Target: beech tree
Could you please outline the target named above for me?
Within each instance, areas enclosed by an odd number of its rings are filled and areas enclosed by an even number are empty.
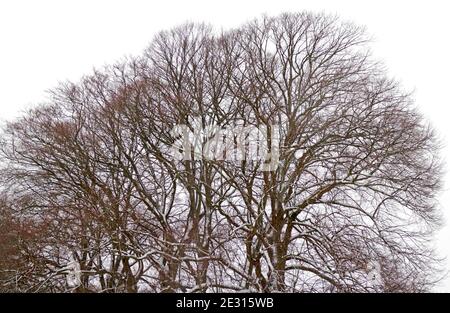
[[[429,242],[440,220],[434,200],[440,187],[441,166],[438,154],[438,144],[432,129],[415,109],[413,99],[395,80],[389,78],[381,65],[371,59],[367,36],[363,28],[326,15],[300,13],[261,18],[220,34],[205,24],[187,24],[157,35],[141,57],[132,58],[97,71],[79,82],[62,84],[52,91],[48,103],[42,104],[6,126],[1,137],[1,245],[0,281],[3,289],[22,292],[218,292],[222,291],[297,292],[420,292],[429,290],[439,277],[439,263]],[[247,129],[264,129],[265,135],[257,143],[268,148],[271,159],[250,159],[248,145],[239,144],[250,138]],[[204,156],[213,138],[223,140],[219,128],[233,129],[231,139],[211,155]],[[181,124],[190,135],[190,148],[177,146],[182,133],[175,131]],[[182,155],[182,159],[174,157],[174,151]],[[8,257],[21,261],[9,263]]]

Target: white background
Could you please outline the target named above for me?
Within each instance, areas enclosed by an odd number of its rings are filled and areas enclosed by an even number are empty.
[[[442,157],[448,161],[450,154],[449,87],[450,63],[450,9],[447,1],[334,1],[306,0],[288,1],[278,0],[264,1],[226,0],[218,1],[149,1],[127,0],[120,1],[108,0],[40,0],[36,1],[12,0],[1,0],[0,5],[0,120],[4,121],[12,118],[25,109],[46,99],[45,91],[57,85],[58,81],[77,80],[83,75],[90,74],[92,68],[115,62],[125,55],[138,55],[148,44],[155,33],[187,21],[211,23],[219,29],[238,26],[242,23],[263,14],[274,15],[283,12],[293,12],[306,10],[336,14],[347,20],[366,26],[374,41],[371,46],[375,57],[384,62],[389,70],[389,74],[403,82],[403,86],[408,90],[415,90],[415,97],[418,108],[434,126],[443,144]],[[446,186],[439,198],[440,206],[446,219],[446,225],[437,235],[436,244],[442,256],[450,255],[450,175],[446,174]],[[436,291],[450,291],[450,277],[437,286]],[[446,263],[446,268],[450,271],[450,258]]]

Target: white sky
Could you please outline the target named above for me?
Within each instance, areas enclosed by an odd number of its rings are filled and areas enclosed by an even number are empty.
[[[306,1],[263,0],[255,1],[236,0],[220,1],[196,1],[80,0],[28,0],[1,0],[0,5],[0,121],[7,120],[18,115],[21,110],[45,100],[45,90],[56,86],[58,81],[77,80],[84,74],[90,74],[92,68],[112,63],[126,55],[138,55],[147,45],[155,33],[187,21],[208,22],[217,27],[233,27],[264,13],[272,15],[287,11],[291,12],[307,10],[337,14],[343,18],[367,27],[374,40],[372,47],[375,57],[385,63],[391,75],[402,81],[406,89],[415,91],[416,104],[435,127],[444,145],[442,155],[447,161],[450,154],[450,138],[449,103],[447,95],[450,90],[449,82],[450,68],[450,5],[448,1],[360,1],[324,1],[320,0]],[[448,224],[438,234],[437,245],[442,256],[449,256],[446,269],[450,269],[450,177],[450,172],[446,176],[446,186],[439,200]],[[436,290],[450,292],[450,277]]]

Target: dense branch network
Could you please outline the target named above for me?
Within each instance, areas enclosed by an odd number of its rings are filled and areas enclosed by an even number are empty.
[[[236,29],[218,34],[206,25],[188,24],[157,35],[142,57],[131,58],[85,77],[78,83],[65,83],[52,91],[50,102],[32,110],[6,127],[1,137],[0,262],[0,290],[22,292],[205,292],[238,291],[331,292],[426,291],[434,284],[437,262],[429,243],[430,235],[439,223],[439,216],[435,210],[435,196],[440,184],[440,167],[436,141],[432,131],[413,107],[410,95],[402,92],[396,82],[387,78],[381,66],[370,60],[364,29],[330,16],[301,13],[261,18]],[[204,129],[212,125],[234,125],[238,120],[244,126],[266,127],[280,137],[279,158],[276,169],[261,172],[261,161],[213,159],[174,160],[170,148],[177,139],[171,130],[178,125],[186,125],[193,130],[193,119]]]

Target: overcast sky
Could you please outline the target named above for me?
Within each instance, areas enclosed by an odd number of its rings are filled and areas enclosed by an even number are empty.
[[[1,0],[0,5],[0,120],[4,121],[15,117],[23,110],[45,100],[47,90],[55,86],[59,81],[70,80],[77,81],[83,74],[90,74],[93,68],[112,63],[127,55],[138,55],[148,44],[155,33],[187,21],[208,22],[220,29],[237,26],[264,13],[274,15],[283,12],[296,12],[305,10],[336,14],[347,20],[366,26],[374,41],[371,46],[375,57],[383,62],[389,70],[389,74],[402,82],[406,90],[414,90],[417,107],[434,126],[443,144],[442,157],[448,161],[450,154],[449,87],[450,63],[450,6],[449,1],[323,1],[319,0],[305,1],[285,1],[281,0],[259,1],[230,0],[224,1],[202,1],[74,0]],[[446,225],[437,235],[436,243],[442,256],[449,256],[446,265],[450,271],[450,172],[445,177],[446,185],[440,197],[440,207],[446,219]],[[447,278],[436,290],[450,292],[450,278]]]

